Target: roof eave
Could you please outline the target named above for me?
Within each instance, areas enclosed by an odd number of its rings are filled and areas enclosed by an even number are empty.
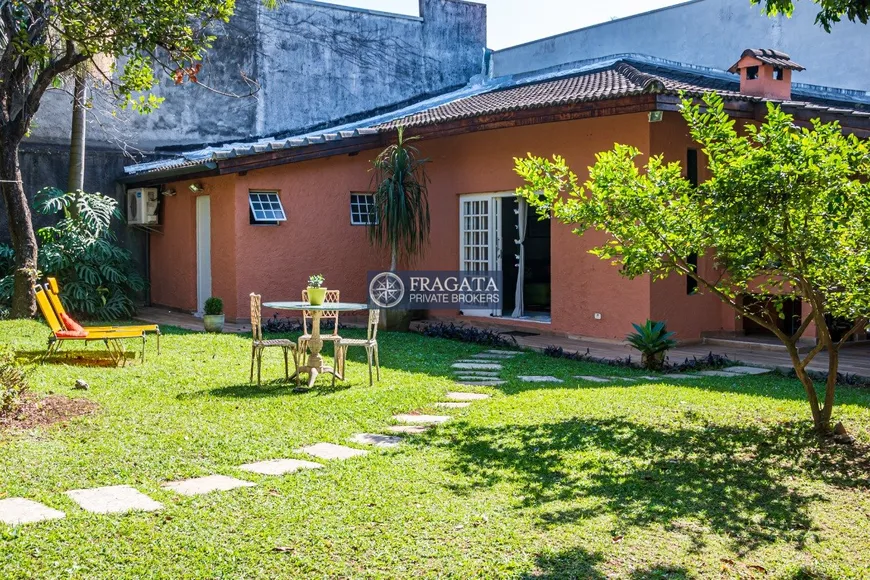
[[[148,185],[152,184],[165,183],[169,181],[175,181],[182,177],[187,178],[204,177],[212,175],[217,175],[219,173],[217,161],[207,161],[202,163],[180,167],[137,173],[123,176],[117,180],[120,183],[128,185]]]

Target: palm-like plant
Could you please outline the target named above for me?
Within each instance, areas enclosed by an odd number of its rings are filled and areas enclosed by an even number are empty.
[[[663,364],[665,352],[676,346],[677,342],[672,337],[676,334],[666,330],[665,322],[648,320],[644,325],[632,324],[635,331],[627,336],[627,341],[642,353],[642,366],[651,370],[658,370]]]
[[[410,263],[423,254],[429,241],[430,219],[427,188],[429,180],[425,167],[430,160],[420,157],[419,149],[407,143],[420,139],[416,136],[404,138],[404,128],[399,126],[397,141],[382,151],[372,163],[372,188],[374,195],[373,219],[369,220],[369,236],[372,244],[389,249],[391,256],[390,270],[395,272],[400,262]]]

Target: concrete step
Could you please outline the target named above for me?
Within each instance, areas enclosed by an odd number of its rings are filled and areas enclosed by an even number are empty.
[[[743,338],[705,337],[702,340],[702,344],[706,345],[745,350],[787,353],[787,349],[784,344],[778,342],[758,341],[754,341]],[[806,353],[812,350],[813,344],[807,341],[800,344],[797,350],[801,353]]]

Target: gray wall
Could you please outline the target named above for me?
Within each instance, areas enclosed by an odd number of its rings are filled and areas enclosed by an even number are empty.
[[[697,0],[675,6],[586,28],[495,52],[492,56],[492,75],[499,76],[549,68],[577,61],[622,53],[637,53],[692,64],[727,70],[746,48],[775,48],[788,53],[808,70],[794,75],[794,82],[870,91],[870,26],[845,21],[835,25],[830,35],[813,22],[819,6],[808,1],[798,1],[792,19],[781,17],[769,18],[761,14],[761,7],[750,5],[749,0]]]
[[[420,17],[388,14],[302,0],[289,0],[274,11],[263,7],[262,0],[238,0],[235,17],[215,30],[219,37],[205,59],[199,79],[204,85],[227,94],[249,95],[256,82],[261,87],[254,97],[233,98],[190,83],[176,86],[165,74],[155,92],[166,99],[157,112],[145,116],[123,112],[113,117],[110,99],[96,89],[89,127],[89,142],[126,144],[146,150],[167,145],[180,147],[245,139],[287,132],[380,108],[466,84],[472,76],[483,72],[486,38],[486,6],[455,0],[420,0]],[[34,142],[65,143],[69,136],[70,96],[62,91],[53,91],[42,104],[33,133]]]

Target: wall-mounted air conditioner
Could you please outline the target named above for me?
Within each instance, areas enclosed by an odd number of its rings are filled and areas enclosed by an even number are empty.
[[[127,191],[127,223],[130,225],[154,225],[158,224],[157,210],[159,197],[157,188],[136,188]]]

